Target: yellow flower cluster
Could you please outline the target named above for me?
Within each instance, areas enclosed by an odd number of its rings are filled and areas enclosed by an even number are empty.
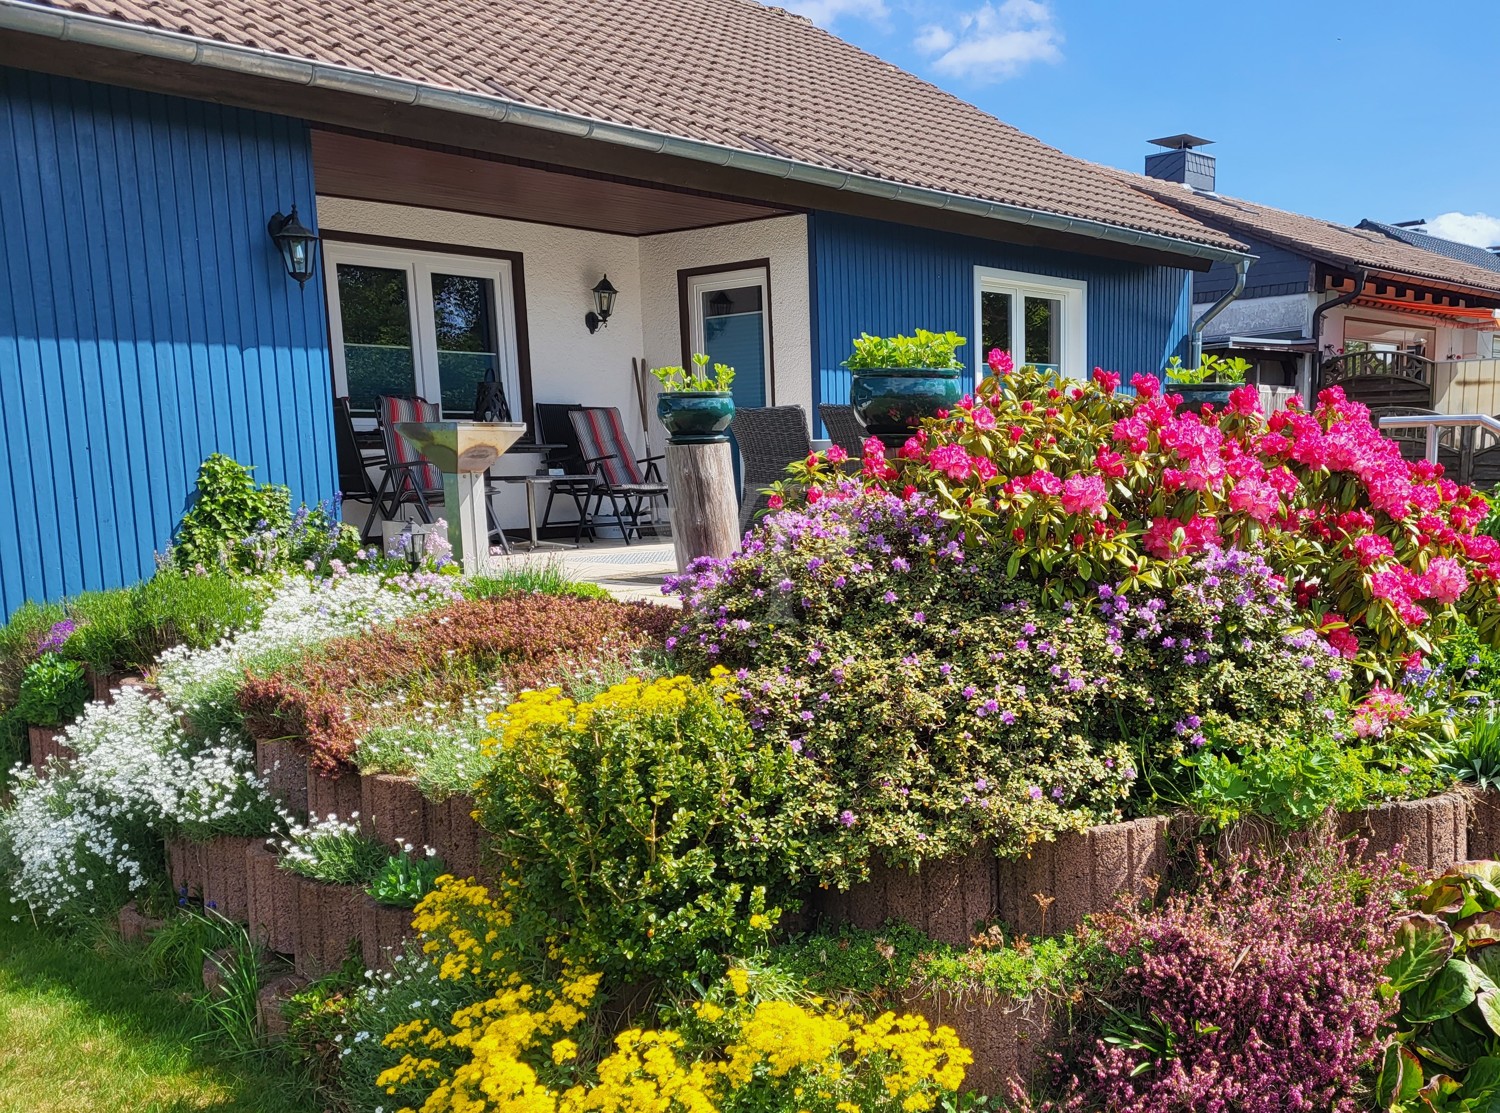
[[[511,925],[511,916],[505,903],[491,900],[489,892],[484,886],[445,875],[439,878],[433,891],[418,904],[411,924],[421,939],[422,951],[438,965],[441,979],[456,981],[504,968],[509,957],[501,944],[502,933]]]
[[[406,1106],[404,1113],[584,1113],[926,1113],[961,1086],[971,1056],[948,1027],[931,1030],[923,1017],[886,1014],[869,1021],[815,1000],[806,1005],[778,1000],[754,1000],[751,973],[738,966],[727,973],[724,985],[694,1007],[695,1019],[681,1030],[632,1028],[617,1035],[611,1051],[590,1067],[581,1045],[600,976],[565,969],[554,987],[532,986],[512,972],[497,981],[486,1000],[457,1010],[447,1021],[420,1018],[398,1025],[383,1038],[384,1046],[402,1055],[377,1081],[389,1094],[415,1089],[426,1093],[419,1107]],[[432,961],[467,978],[480,971],[468,956],[487,945],[476,935],[475,923],[504,924],[507,913],[499,909],[474,919],[480,888],[447,878],[418,909],[417,925]]]
[[[680,675],[647,681],[634,677],[612,686],[592,699],[579,703],[564,695],[560,687],[524,692],[504,710],[490,715],[488,724],[496,730],[498,736],[487,743],[488,747],[513,748],[521,742],[556,728],[567,728],[577,731],[587,730],[595,715],[610,713],[673,717],[681,714],[696,683],[689,677]]]

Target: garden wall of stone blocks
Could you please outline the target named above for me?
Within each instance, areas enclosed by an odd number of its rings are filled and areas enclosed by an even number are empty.
[[[299,974],[315,977],[336,969],[356,946],[366,967],[380,967],[410,934],[411,910],[379,904],[356,887],[322,884],[281,868],[276,853],[259,837],[220,836],[202,843],[174,839],[167,846],[168,871],[174,888],[230,919],[248,924],[252,938],[268,950],[291,957]],[[304,749],[293,742],[257,743],[258,766],[268,778],[272,793],[293,813],[350,817],[358,813],[364,833],[391,849],[432,847],[455,876],[483,878],[482,831],[474,817],[473,797],[458,794],[440,801],[426,799],[411,779],[387,775],[324,777],[310,770]]]

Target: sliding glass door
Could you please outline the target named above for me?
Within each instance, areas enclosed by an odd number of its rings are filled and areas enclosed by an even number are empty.
[[[522,417],[514,322],[514,302],[508,261],[324,241],[325,279],[328,289],[335,389],[349,397],[352,415],[364,425],[373,419],[378,395],[416,396],[441,405],[445,418],[470,418],[479,384],[489,378],[499,383],[514,415]]]

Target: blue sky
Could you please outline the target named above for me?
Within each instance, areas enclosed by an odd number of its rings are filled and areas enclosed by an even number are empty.
[[[1215,140],[1220,192],[1351,224],[1365,217],[1390,221],[1442,218],[1431,231],[1485,245],[1500,243],[1500,0],[1240,0],[1231,4],[1206,0],[768,0],[808,16],[847,40],[922,76],[1068,153],[1139,171],[1151,138],[1185,131]]]

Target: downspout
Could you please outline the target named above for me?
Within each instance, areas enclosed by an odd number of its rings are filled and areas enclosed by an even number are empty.
[[[1352,291],[1317,306],[1313,312],[1310,331],[1313,348],[1313,357],[1315,361],[1312,388],[1314,397],[1322,388],[1322,366],[1323,360],[1321,340],[1321,329],[1323,317],[1328,311],[1351,302],[1362,294],[1368,278],[1367,268],[1358,268],[1355,272],[1355,285]]]
[[[1193,325],[1190,334],[1190,357],[1187,367],[1196,368],[1201,362],[1203,343],[1203,334],[1207,324],[1219,314],[1242,293],[1245,287],[1251,262],[1250,258],[1242,258],[1234,261],[1236,275],[1234,285],[1202,314]]]

